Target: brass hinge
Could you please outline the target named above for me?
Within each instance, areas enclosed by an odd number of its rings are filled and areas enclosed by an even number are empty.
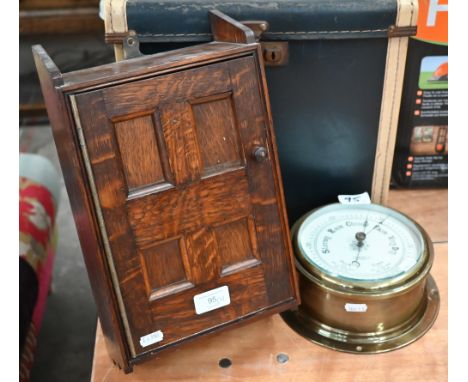
[[[400,37],[406,37],[413,36],[417,34],[417,26],[398,26],[392,25],[390,26],[389,26],[387,31],[387,35],[389,38]]]
[[[122,47],[124,55],[124,59],[128,59],[142,56],[143,55],[140,50],[139,45],[140,45],[139,40],[135,32],[129,30],[129,34],[122,40]]]

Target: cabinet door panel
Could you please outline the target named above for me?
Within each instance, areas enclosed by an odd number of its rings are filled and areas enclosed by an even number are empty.
[[[151,114],[115,123],[114,127],[121,158],[126,181],[129,192],[142,187],[152,184],[156,184],[164,182],[166,178],[160,156],[160,152],[153,121],[153,117]],[[145,142],[144,146],[140,142]]]
[[[240,166],[244,164],[243,154],[241,149],[240,140],[236,126],[236,121],[234,107],[232,97],[232,93],[222,93],[211,97],[199,98],[191,102],[197,134],[204,170],[204,177],[222,170]]]
[[[74,96],[99,203],[114,267],[136,355],[163,346],[256,312],[290,298],[293,294],[285,235],[280,214],[280,201],[271,160],[257,162],[252,154],[257,147],[262,146],[271,153],[273,149],[267,130],[267,116],[256,64],[252,55],[215,64],[113,86]],[[202,314],[196,314],[193,297],[221,286],[228,286],[230,303]],[[160,342],[142,347],[139,338],[159,330],[163,331],[164,337]]]

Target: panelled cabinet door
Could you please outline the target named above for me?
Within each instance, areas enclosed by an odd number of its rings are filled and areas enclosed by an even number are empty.
[[[197,332],[220,325],[287,299],[292,293],[292,286],[288,279],[289,266],[272,167],[265,109],[253,56],[237,59],[137,81],[77,95],[72,98],[81,129],[95,184],[136,354],[151,348],[177,341]],[[228,305],[197,315],[193,297],[221,286],[227,286]],[[141,346],[140,338],[160,330],[164,338],[153,345]]]
[[[38,47],[35,52],[38,68],[71,201],[101,320],[112,348],[119,344],[124,366],[154,352],[195,336],[256,316],[293,307],[299,303],[276,150],[258,44],[217,42],[82,71],[60,75]]]

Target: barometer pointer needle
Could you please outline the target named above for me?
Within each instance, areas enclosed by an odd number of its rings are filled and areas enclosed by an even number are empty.
[[[363,232],[357,232],[355,236],[356,240],[357,240],[358,252],[356,258],[351,262],[357,267],[361,266],[358,260],[360,255],[361,248],[362,248],[364,244],[363,241],[365,240],[366,236],[367,235]],[[363,224],[363,229],[364,231],[368,224],[368,215],[367,214],[366,219]]]
[[[360,250],[361,252],[362,245],[359,245],[358,243],[358,252],[356,257],[355,260],[352,261],[352,264],[356,265],[357,268],[358,266],[359,268],[360,264],[358,260],[360,255]]]
[[[390,215],[387,215],[386,217],[377,224],[369,231],[366,233],[364,234],[367,235],[383,223]]]
[[[366,234],[363,232],[357,232],[355,235],[356,241],[357,239],[358,252],[356,257],[354,261],[352,261],[352,264],[356,265],[358,268],[360,265],[360,263],[358,261],[360,254],[360,252],[364,244],[364,241],[366,237]]]

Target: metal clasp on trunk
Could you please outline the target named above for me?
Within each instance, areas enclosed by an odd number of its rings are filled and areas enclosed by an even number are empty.
[[[129,34],[125,37],[123,38],[122,43],[122,47],[125,60],[126,59],[134,58],[139,57],[143,55],[140,50],[139,47],[139,40],[135,32],[129,30]]]
[[[264,32],[269,29],[269,25],[267,21],[261,20],[248,20],[244,21],[241,21],[241,23],[251,29],[254,33],[255,38],[257,42],[258,42],[263,32]]]
[[[288,64],[288,42],[266,41],[259,41],[263,33],[269,29],[269,25],[267,21],[261,20],[248,20],[240,22],[252,30],[254,34],[256,41],[260,43],[262,50],[265,65],[272,66],[283,66]]]

